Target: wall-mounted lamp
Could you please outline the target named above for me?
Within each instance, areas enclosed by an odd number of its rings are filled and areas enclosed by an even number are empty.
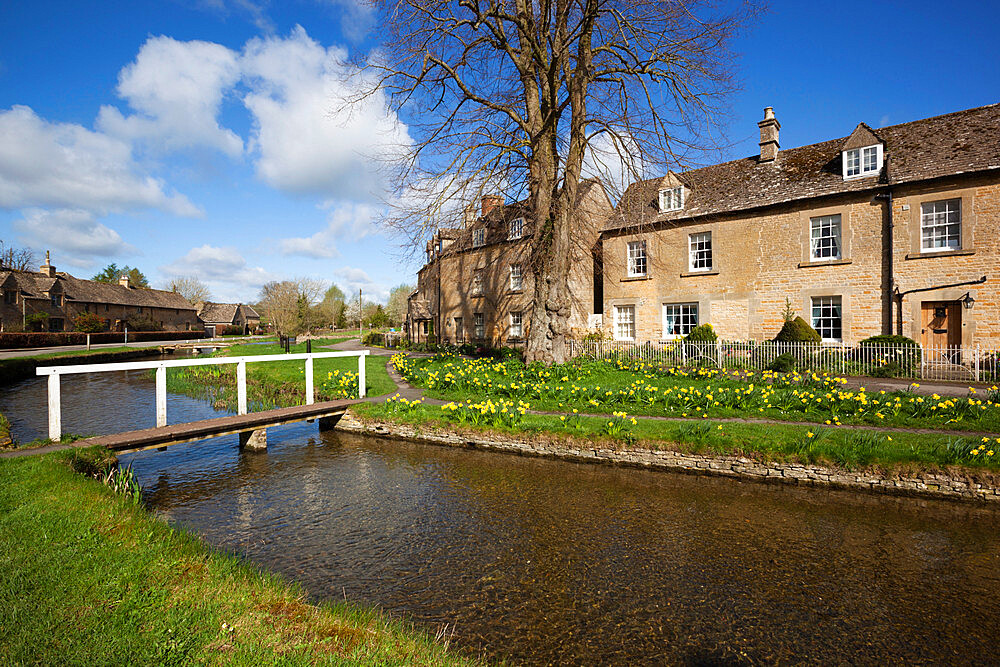
[[[962,303],[964,308],[968,310],[974,308],[975,300],[968,291],[960,300]]]

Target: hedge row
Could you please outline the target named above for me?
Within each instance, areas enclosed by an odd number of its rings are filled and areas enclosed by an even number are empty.
[[[0,333],[0,349],[32,348],[82,344],[87,343],[87,334],[79,332],[43,332],[39,333]],[[129,331],[128,336],[128,342],[185,340],[205,337],[204,331],[178,331],[174,332],[154,331]],[[119,332],[104,332],[90,334],[91,344],[112,343],[124,343],[124,334]]]

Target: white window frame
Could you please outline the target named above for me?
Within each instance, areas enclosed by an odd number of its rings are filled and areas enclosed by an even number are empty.
[[[615,340],[624,341],[636,341],[636,326],[635,319],[636,309],[634,304],[629,305],[614,306],[615,325]],[[627,327],[624,332],[623,336],[623,326]],[[622,316],[628,314],[627,319]]]
[[[841,213],[810,218],[810,261],[831,261],[843,259],[843,230]],[[825,239],[834,239],[836,250],[835,255],[821,255],[817,252],[824,248],[821,242]]]
[[[920,203],[920,252],[946,252],[962,249],[962,198],[952,198]],[[930,236],[931,240],[938,238],[950,239],[954,237],[957,244],[941,246],[926,246],[925,229],[942,229],[946,230],[942,236]],[[957,234],[948,233],[947,228],[957,224]],[[956,222],[949,219],[952,212],[958,217]],[[935,218],[942,215],[945,217],[943,222]],[[941,211],[935,209],[940,206],[945,208]],[[927,207],[932,207],[932,211],[927,211]],[[950,208],[954,204],[954,209]]]
[[[711,231],[700,232],[689,234],[689,272],[693,273],[698,272],[708,272],[714,270],[713,240]],[[707,266],[703,264],[707,254]]]
[[[843,298],[839,295],[813,296],[810,301],[810,318],[812,327],[819,333],[823,342],[843,342]],[[824,335],[825,331],[832,330],[832,325],[825,324],[822,320],[839,321],[840,336]],[[829,313],[823,311],[824,308],[831,308]],[[832,314],[832,308],[836,309],[836,316]]]
[[[681,186],[669,188],[659,190],[659,208],[660,212],[674,211],[683,209],[684,203],[684,188]]]
[[[508,240],[514,240],[522,238],[523,234],[523,229],[525,220],[522,216],[514,219],[509,222],[508,236]]]
[[[473,313],[473,334],[475,340],[485,340],[485,317],[484,313]]]
[[[475,248],[481,247],[485,245],[485,228],[481,228],[477,229],[474,229],[472,233],[472,247]]]
[[[648,273],[648,257],[646,251],[646,240],[636,240],[627,243],[627,273],[628,277],[645,277]]]
[[[523,337],[523,311],[510,312],[510,323],[508,335],[509,338],[514,338],[519,339]]]
[[[689,302],[687,303],[663,303],[661,307],[661,321],[663,333],[663,339],[667,340],[683,338],[695,327],[700,324],[698,302]],[[670,312],[672,326],[668,328],[667,319]],[[669,329],[677,329],[676,332]]]
[[[484,279],[482,271],[475,271],[473,275],[472,281],[471,294],[474,296],[481,296],[484,292]]]
[[[882,170],[884,156],[882,143],[873,145],[842,151],[842,173],[845,180],[865,177],[877,174]],[[869,164],[871,156],[876,160],[873,166]],[[856,159],[857,163],[856,167],[852,166],[852,162]]]
[[[521,291],[523,288],[523,269],[521,264],[510,264],[510,290],[515,291]]]

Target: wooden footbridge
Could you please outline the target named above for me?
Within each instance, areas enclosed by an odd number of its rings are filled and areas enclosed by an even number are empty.
[[[266,448],[266,427],[296,422],[318,420],[321,430],[332,428],[349,407],[365,397],[365,363],[368,351],[357,351],[223,357],[214,358],[39,367],[35,374],[48,377],[48,410],[49,438],[57,442],[61,437],[61,375],[138,370],[155,370],[155,393],[156,427],[91,438],[76,442],[77,446],[101,445],[120,452],[139,451],[235,433],[239,433],[241,446],[256,449]],[[166,376],[167,368],[210,365],[233,365],[237,367],[237,392],[238,414],[229,416],[174,425],[167,425]],[[275,363],[295,361],[304,361],[306,400],[305,405],[247,413],[246,367],[248,363]],[[358,360],[359,399],[315,402],[313,363],[315,359],[357,356]]]

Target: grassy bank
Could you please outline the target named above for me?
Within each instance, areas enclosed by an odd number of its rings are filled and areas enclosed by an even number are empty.
[[[304,404],[305,394],[304,365],[301,361],[247,364],[247,385],[248,401],[253,411]],[[171,369],[168,373],[168,390],[210,400],[217,408],[235,410],[237,404],[236,389],[236,371],[234,366],[207,366],[181,369]],[[317,400],[331,400],[357,397],[357,357],[315,360],[314,365],[314,380]],[[366,360],[366,393],[370,396],[378,396],[392,391],[396,388],[385,367],[386,358],[370,356]],[[235,345],[213,356],[228,356],[283,355],[284,350],[275,343],[264,345]],[[341,339],[321,339],[312,341],[313,352],[323,351],[322,346],[333,344]],[[306,345],[302,343],[290,347],[291,353],[305,353]]]
[[[625,360],[579,360],[558,366],[525,365],[519,361],[468,360],[440,355],[432,359],[415,359],[398,355],[393,357],[396,367],[411,384],[428,389],[428,396],[457,401],[496,399],[528,401],[535,410],[604,413],[626,411],[632,414],[673,417],[741,418],[746,417],[783,421],[813,422],[819,425],[852,424],[882,427],[922,428],[1000,433],[1000,390],[995,389],[958,398],[921,394],[915,391],[892,392],[844,388],[844,380],[831,375],[730,372],[717,369],[660,367],[650,363]]]
[[[632,447],[717,455],[742,455],[759,460],[820,464],[847,470],[874,468],[889,472],[950,471],[993,478],[1000,470],[1000,439],[962,438],[944,434],[927,434],[813,426],[761,424],[728,422],[637,419],[624,413],[598,417],[577,415],[570,411],[561,415],[538,415],[528,413],[522,404],[501,401],[451,403],[442,407],[390,399],[384,402],[354,406],[351,410],[361,417],[395,420],[411,424],[472,430],[513,435],[592,442],[618,449]]]
[[[464,664],[462,659],[452,655],[423,634],[376,611],[336,602],[313,607],[300,589],[228,555],[215,552],[196,539],[170,527],[96,481],[72,471],[66,462],[73,454],[61,452],[53,455],[0,460],[0,664],[379,664]]]

